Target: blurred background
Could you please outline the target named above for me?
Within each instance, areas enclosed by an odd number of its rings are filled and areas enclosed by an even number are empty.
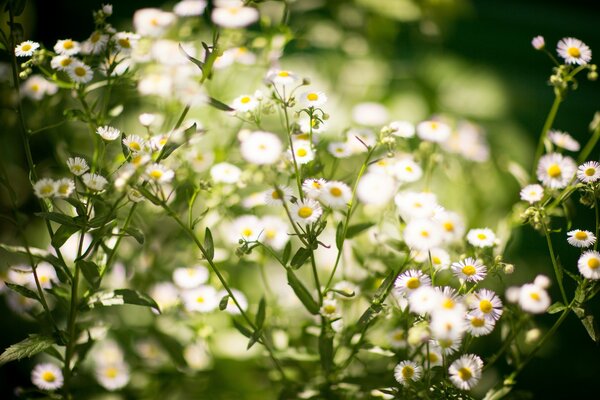
[[[516,160],[529,170],[537,138],[553,99],[552,90],[547,83],[553,65],[546,56],[531,47],[530,40],[537,35],[544,35],[551,52],[559,39],[570,36],[582,39],[596,54],[600,54],[599,11],[583,1],[491,0],[299,0],[291,3],[290,24],[297,37],[287,47],[284,59],[319,73],[331,86],[326,90],[351,96],[358,101],[379,101],[386,105],[392,119],[421,120],[435,113],[446,113],[477,122],[484,127],[500,169],[508,158]],[[600,350],[572,314],[555,337],[521,375],[513,398],[586,399],[597,398],[600,391]],[[93,25],[91,11],[100,7],[101,1],[29,1],[22,21],[26,38],[42,42],[49,47],[62,38],[84,39],[88,36]],[[539,273],[553,274],[544,239],[529,227],[517,228],[507,250],[506,260],[516,265],[516,272],[509,280],[515,284],[530,281]],[[598,82],[588,82],[582,77],[580,88],[569,95],[559,111],[554,128],[567,131],[584,144],[589,134],[588,126],[596,111],[600,111],[600,87]],[[220,399],[259,398],[269,393],[269,387],[257,388],[252,397],[248,394],[254,383],[252,374],[238,375],[244,361],[222,361],[200,378],[203,386],[224,388]],[[15,315],[0,301],[0,348],[5,348],[34,330],[34,326]],[[493,205],[480,204],[473,213],[492,220],[505,216],[494,214],[498,209],[506,209],[518,199],[519,184],[507,176],[503,193],[489,187]],[[14,387],[29,384],[30,361],[23,361],[0,367],[0,398],[13,398]],[[130,29],[131,17],[137,8],[162,6],[170,11],[172,4],[154,0],[114,2],[113,24],[120,29]],[[1,131],[0,156],[15,167],[15,175],[24,164],[19,138]],[[563,232],[555,235],[560,253],[569,256],[560,261],[573,271],[578,252],[567,247]],[[33,140],[34,159],[41,160],[51,157],[44,138]],[[276,2],[261,2],[262,15],[275,15],[281,9]],[[575,226],[589,227],[592,212],[575,216]],[[557,316],[539,317],[541,325],[549,328]],[[35,207],[31,199],[21,207],[25,210]],[[600,305],[597,298],[594,305],[596,315],[600,315]],[[3,107],[2,118],[10,118],[10,111]],[[599,152],[596,148],[589,159],[598,160]],[[1,268],[8,266],[9,261],[0,259]],[[474,181],[475,185],[485,188],[486,182]],[[3,200],[0,206],[5,213],[8,204]]]

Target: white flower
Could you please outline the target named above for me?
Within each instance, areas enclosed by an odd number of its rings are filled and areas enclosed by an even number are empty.
[[[94,31],[87,40],[82,43],[82,52],[86,54],[92,54],[97,55],[104,51],[107,45],[109,40],[109,36],[99,31]]]
[[[293,144],[293,156],[292,154],[292,150],[291,148],[288,150],[290,159],[295,159],[295,162],[300,165],[308,163],[314,159],[314,152],[310,143],[310,142],[303,140],[296,140]]]
[[[441,248],[436,248],[429,250],[426,259],[428,262],[430,257],[431,263],[436,271],[443,270],[448,268],[450,264],[450,257],[447,251]]]
[[[449,137],[451,133],[451,128],[446,124],[442,122],[438,121],[431,120],[429,121],[424,121],[418,124],[416,128],[417,136],[422,139],[428,141],[440,143],[445,142]]]
[[[397,382],[405,386],[409,385],[411,381],[412,382],[420,380],[422,375],[422,367],[412,361],[405,360],[396,365],[394,369],[394,376]]]
[[[337,158],[344,158],[348,157],[352,155],[352,152],[350,148],[346,142],[332,142],[328,144],[327,149],[329,153],[333,156]]]
[[[417,181],[422,177],[423,173],[422,167],[411,158],[406,157],[397,161],[392,167],[393,174],[400,182],[404,182],[408,183]]]
[[[411,138],[415,136],[415,126],[411,123],[407,121],[392,121],[388,126],[388,130],[389,128],[391,134],[398,137],[405,138]]]
[[[184,267],[176,268],[173,272],[172,277],[175,284],[181,288],[186,289],[191,289],[206,283],[209,277],[209,271],[205,266],[201,265],[197,265],[192,267]]]
[[[471,313],[466,314],[467,326],[467,332],[473,336],[476,337],[484,336],[490,334],[493,330],[495,326],[495,320],[490,318],[485,318],[477,314]]]
[[[326,180],[321,178],[310,178],[312,179],[307,179],[303,182],[302,186],[302,190],[306,196],[312,199],[317,199],[321,194],[326,184]]]
[[[174,171],[168,168],[163,165],[156,163],[147,166],[145,171],[145,175],[148,180],[158,183],[167,183],[171,181],[174,177]]]
[[[336,181],[328,181],[324,186],[319,196],[319,200],[326,205],[334,209],[341,209],[346,207],[352,198],[352,191],[349,186],[342,182]]]
[[[318,91],[308,91],[303,93],[299,96],[300,102],[304,107],[320,107],[327,102],[327,97],[324,92]]]
[[[560,40],[557,45],[557,54],[564,59],[566,64],[571,64],[584,65],[590,62],[592,57],[592,51],[586,44],[579,40],[574,38],[568,37]]]
[[[275,250],[282,250],[291,237],[288,234],[288,224],[280,218],[275,216],[263,216],[260,222],[263,227],[263,231],[260,236],[259,240],[273,248]]]
[[[240,291],[235,289],[231,289],[231,293],[232,292],[240,307],[243,311],[247,311],[248,304],[246,296]],[[230,314],[237,315],[241,314],[240,310],[231,296],[229,296],[226,305],[225,311]],[[220,302],[223,297],[230,295],[226,290],[222,290],[217,293],[217,298]]]
[[[323,300],[323,304],[320,310],[321,315],[326,318],[332,319],[339,318],[341,314],[337,304],[337,300],[333,298],[327,298]]]
[[[525,201],[531,204],[541,201],[544,195],[544,189],[541,185],[537,184],[532,184],[526,186],[521,189],[520,194],[520,198]]]
[[[327,125],[326,121],[321,121],[313,117],[312,119],[309,117],[304,115],[299,119],[298,124],[301,132],[307,134],[312,131],[313,135],[315,133],[321,133],[327,130]],[[307,135],[305,140],[308,140],[308,135]]]
[[[480,261],[473,258],[467,258],[459,262],[456,262],[452,264],[451,268],[455,276],[457,276],[461,281],[473,282],[477,282],[482,280],[486,277],[487,270],[486,266],[481,263]]]
[[[68,56],[78,54],[81,48],[80,43],[69,39],[65,39],[63,40],[58,40],[54,47],[55,52],[60,55],[66,55]]]
[[[113,37],[114,42],[117,50],[123,54],[129,54],[136,46],[140,38],[140,36],[131,32],[117,32]]]
[[[111,141],[112,141],[118,138],[121,133],[118,129],[107,125],[99,127],[98,126],[96,133],[101,136],[104,140]]]
[[[231,225],[230,234],[230,241],[235,244],[239,242],[240,239],[251,242],[258,240],[263,230],[263,227],[259,218],[253,215],[242,215],[234,220]]]
[[[467,328],[467,325],[465,319],[465,310],[463,305],[456,304],[454,309],[443,309],[438,308],[433,310],[430,324],[431,334],[438,342],[446,354],[454,352],[456,347],[462,339]]]
[[[390,176],[385,174],[368,172],[360,180],[357,189],[357,197],[362,203],[378,206],[384,206],[393,198],[397,188],[397,185],[394,179]]]
[[[541,50],[544,49],[545,45],[545,40],[543,36],[539,35],[535,37],[534,37],[531,42],[533,48],[537,50]]]
[[[299,79],[296,74],[290,71],[284,70],[270,70],[265,77],[266,81],[271,83],[275,85],[286,86],[292,85],[298,81]]]
[[[163,11],[156,8],[144,8],[136,11],[133,17],[133,23],[136,33],[143,36],[158,37],[164,34],[169,27],[176,21],[176,16],[172,13]]]
[[[555,130],[548,132],[548,136],[551,142],[557,146],[566,150],[575,152],[580,150],[580,144],[570,135],[568,133]]]
[[[82,62],[77,61],[73,61],[67,69],[67,73],[72,81],[76,83],[87,83],[92,80],[93,76],[93,71],[89,66]]]
[[[582,254],[578,261],[578,268],[580,272],[585,278],[589,279],[596,280],[600,279],[600,253],[596,251],[592,250],[588,250]]]
[[[469,354],[465,354],[451,364],[448,371],[450,375],[450,379],[455,386],[463,390],[470,390],[480,381],[483,366],[483,362],[477,355]]]
[[[67,165],[70,171],[73,175],[79,176],[83,174],[89,170],[89,167],[85,159],[84,159],[80,157],[75,157],[73,158],[69,158],[67,161]]]
[[[194,312],[210,312],[214,310],[218,307],[219,300],[217,296],[217,291],[211,286],[203,285],[194,289],[188,290],[182,293],[184,305],[187,311]]]
[[[140,137],[141,136],[135,135],[129,135],[123,139],[123,145],[126,146],[131,153],[137,153],[143,151],[147,146],[145,140]]]
[[[592,232],[584,230],[572,230],[567,233],[568,237],[567,240],[569,244],[576,247],[585,248],[590,246],[595,243],[597,238],[595,236]]]
[[[379,103],[371,102],[367,102],[363,103],[360,103],[354,106],[352,110],[352,119],[360,125],[369,126],[380,126],[385,124],[389,119],[389,115],[386,107]]]
[[[520,288],[518,300],[519,304],[523,310],[535,314],[544,313],[550,305],[551,300],[546,290],[535,284],[525,284]]]
[[[101,10],[105,16],[111,16],[113,12],[113,8],[112,4],[103,4],[102,3]]]
[[[54,69],[67,72],[70,67],[76,59],[74,57],[63,55],[59,55],[54,57],[51,59],[51,67]]]
[[[256,131],[251,133],[242,140],[241,145],[241,153],[243,158],[250,163],[258,165],[267,165],[276,163],[279,159],[282,152],[283,146],[278,136],[272,133],[260,131]]]
[[[238,182],[241,176],[241,170],[237,167],[231,164],[224,162],[213,165],[210,171],[210,174],[213,180],[217,183],[225,183],[232,184]]]
[[[577,167],[573,159],[558,153],[551,153],[541,157],[537,169],[537,176],[544,186],[554,189],[560,189],[565,187],[568,185],[575,174]]]
[[[156,120],[157,119],[157,115],[152,113],[143,113],[138,116],[138,120],[142,126],[148,127],[152,125]]]
[[[350,129],[346,134],[347,139],[346,141],[351,150],[353,154],[358,154],[366,152],[368,148],[372,148],[377,142],[377,138],[372,130],[362,128],[364,129]]]
[[[55,182],[56,184],[56,197],[61,197],[65,198],[70,196],[73,192],[75,189],[75,184],[72,178],[62,178]]]
[[[177,305],[179,302],[179,292],[176,286],[169,282],[160,282],[151,287],[149,295],[154,299],[157,304],[162,312]]]
[[[465,230],[465,225],[463,220],[461,216],[454,212],[444,210],[442,211],[436,211],[434,215],[434,220],[438,221],[442,228],[443,234],[443,239],[444,243],[451,243],[459,240],[463,237]]]
[[[577,173],[577,177],[581,182],[586,183],[592,183],[597,182],[600,178],[600,163],[593,161],[588,161],[578,167]]]
[[[394,286],[397,292],[405,296],[409,296],[412,293],[418,289],[423,286],[431,286],[431,280],[429,276],[418,270],[411,269],[411,270],[406,271],[399,275],[394,284]]]
[[[96,366],[95,375],[98,383],[106,389],[112,391],[120,389],[124,387],[128,384],[130,377],[129,367],[125,362],[118,362],[116,363],[103,364]]]
[[[92,173],[85,173],[82,177],[83,182],[87,187],[93,191],[102,191],[108,183],[107,179],[102,176],[98,174]]]
[[[207,3],[205,0],[183,0],[176,3],[173,9],[174,13],[179,16],[185,17],[202,15],[206,7]]]
[[[412,292],[408,299],[409,303],[410,311],[417,314],[423,314],[432,312],[438,306],[440,299],[440,293],[430,286],[421,286]]]
[[[242,95],[233,100],[231,107],[235,109],[236,111],[241,112],[247,112],[252,111],[256,109],[260,103],[254,96],[248,95]]]
[[[214,9],[211,16],[213,22],[220,27],[229,28],[243,28],[259,20],[259,13],[257,9],[250,7],[244,7],[242,1],[229,1],[222,5],[224,6],[219,6]]]
[[[401,349],[406,348],[407,344],[407,337],[406,330],[402,328],[396,328],[389,333],[388,336],[390,343],[391,347],[395,349]]]
[[[468,232],[467,236],[467,240],[472,246],[477,247],[483,248],[490,247],[494,246],[496,239],[494,232],[488,228],[484,228],[482,229],[472,229]]]
[[[39,75],[31,75],[22,85],[21,89],[23,95],[31,99],[36,101],[41,100],[44,96],[49,95],[55,94],[58,90],[58,86]]]
[[[40,46],[40,44],[36,42],[29,40],[28,40],[21,43],[15,47],[15,55],[18,57],[31,57],[34,53]]]
[[[427,251],[440,245],[443,237],[439,224],[429,219],[414,219],[408,222],[403,233],[403,237],[406,244],[412,249],[423,251]]]
[[[439,206],[435,194],[428,192],[401,192],[396,195],[394,199],[400,215],[404,220],[409,221],[413,219],[421,219],[433,217],[436,210]]]
[[[49,178],[42,178],[36,182],[33,186],[34,191],[35,195],[39,198],[50,198],[56,195],[57,186],[55,181]]]
[[[291,214],[294,221],[301,224],[310,224],[316,222],[322,214],[322,209],[319,203],[312,199],[306,199],[303,201],[299,201],[295,204],[292,204],[291,210]]]
[[[498,320],[501,316],[503,312],[503,307],[502,302],[498,296],[492,291],[488,289],[481,289],[466,297],[468,305],[472,314],[487,319]]]
[[[61,369],[57,365],[50,363],[42,363],[35,366],[32,371],[31,376],[32,383],[37,387],[42,390],[47,390],[52,391],[58,389],[62,387],[64,382],[63,375]]]

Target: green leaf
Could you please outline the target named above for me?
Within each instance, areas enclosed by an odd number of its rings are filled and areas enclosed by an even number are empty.
[[[600,342],[600,332],[596,321],[593,315],[589,313],[587,309],[580,307],[574,307],[573,310],[583,325],[591,339],[596,343]]]
[[[219,308],[222,312],[223,311],[227,308],[229,300],[229,294],[227,294],[220,300],[219,304]]]
[[[346,233],[346,238],[352,238],[356,236],[373,226],[375,224],[370,222],[368,223],[361,223],[353,225],[348,227],[348,229]]]
[[[8,362],[30,357],[49,348],[55,343],[54,339],[51,337],[39,334],[32,334],[26,339],[7,348],[0,356],[0,366]]]
[[[38,259],[43,259],[50,254],[47,250],[31,247],[27,248],[23,246],[16,246],[0,243],[0,248],[11,253],[23,255],[28,255],[29,253]],[[29,248],[29,252],[27,251]]]
[[[234,319],[232,320],[235,328],[243,335],[249,338],[251,338],[253,335],[252,331],[247,328],[236,320]]]
[[[329,322],[323,326],[319,339],[319,352],[322,366],[324,371],[328,372],[332,370],[333,364],[333,342],[334,334]]]
[[[38,301],[40,300],[37,294],[33,291],[23,286],[17,284],[6,282],[5,281],[5,285],[12,290],[17,293],[25,297]]]
[[[282,263],[285,267],[286,266],[289,260],[291,255],[292,245],[291,241],[288,241],[283,251],[282,258]]]
[[[300,247],[292,258],[290,265],[292,268],[297,269],[303,265],[307,260],[310,256],[311,252],[311,250],[301,247],[301,249]]]
[[[547,312],[550,314],[554,314],[562,311],[567,308],[566,307],[563,303],[559,302],[557,302],[548,307]]]
[[[86,280],[90,285],[93,289],[97,289],[100,284],[100,269],[96,263],[90,261],[80,260],[76,263],[81,270]]]
[[[261,330],[256,330],[251,336],[247,346],[247,350],[249,350],[254,344],[258,342],[260,338],[262,333]]]
[[[343,225],[343,224],[344,223],[340,222],[337,227],[336,230],[336,247],[339,251],[342,248],[344,240]]]
[[[125,231],[125,232],[136,240],[140,245],[144,243],[144,235],[142,231],[134,227],[129,227],[123,230]]]
[[[85,205],[80,201],[76,199],[71,197],[67,197],[62,199],[72,205],[75,209],[77,213],[77,215],[82,217],[86,217],[87,214]]]
[[[161,154],[161,160],[163,160],[167,158],[184,143],[177,143],[170,141],[163,147]]]
[[[64,214],[53,212],[39,212],[34,214],[50,221],[56,222],[62,225],[66,225],[80,228],[84,227],[84,224],[78,222],[72,217],[68,216]]]
[[[73,234],[80,230],[80,228],[76,226],[70,225],[61,225],[54,233],[53,238],[52,236],[51,242],[52,246],[56,248],[60,248]]]
[[[146,198],[154,204],[159,206],[162,205],[162,201],[156,196],[149,191],[148,189],[143,186],[138,186],[136,189]]]
[[[350,293],[347,292],[342,290],[334,289],[329,289],[329,291],[334,292],[344,297],[350,298],[355,296],[355,292],[353,291]]]
[[[314,300],[312,296],[308,290],[297,277],[294,273],[292,269],[287,268],[287,277],[288,283],[292,288],[294,292],[298,298],[309,312],[315,315],[319,313],[319,307],[318,303]]]
[[[17,17],[20,16],[23,12],[25,8],[27,1],[28,0],[9,0],[9,3],[12,9],[13,15]]]
[[[187,53],[181,45],[180,43],[179,46],[179,50],[186,58],[197,66],[202,72],[204,67],[204,62],[201,61],[193,57],[188,54]]]
[[[219,110],[224,111],[231,112],[229,111],[234,111],[234,109],[222,102],[214,98],[210,97],[208,97],[208,104],[213,107]]]
[[[255,325],[257,326],[257,330],[261,330],[264,324],[265,319],[266,315],[266,302],[264,296],[260,299],[258,310],[255,319]]]
[[[88,305],[91,309],[98,305],[103,306],[108,306],[128,304],[150,307],[160,312],[159,306],[156,303],[151,297],[131,289],[119,289],[112,291],[105,291],[96,293],[89,298]]]
[[[205,251],[205,255],[208,261],[212,261],[214,257],[214,244],[212,234],[209,228],[207,227],[206,226],[205,233],[204,243]]]

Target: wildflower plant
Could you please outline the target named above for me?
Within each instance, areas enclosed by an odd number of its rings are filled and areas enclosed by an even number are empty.
[[[36,212],[28,218],[43,221],[44,239],[32,239],[4,164],[1,182],[9,194],[13,214],[7,217],[19,235],[1,248],[15,260],[6,273],[6,298],[14,312],[35,322],[38,331],[3,351],[0,362],[5,363],[28,357],[40,358],[31,371],[32,388],[22,390],[22,398],[86,398],[103,391],[130,393],[137,398],[149,398],[169,380],[186,384],[185,376],[200,377],[226,358],[251,358],[258,373],[281,399],[450,398],[477,396],[495,400],[510,394],[521,371],[573,312],[595,342],[599,337],[587,303],[598,293],[600,274],[598,191],[600,164],[589,159],[600,137],[598,117],[591,123],[592,135],[584,146],[552,125],[559,107],[584,71],[592,81],[597,75],[589,47],[576,38],[561,39],[553,56],[540,36],[532,41],[533,48],[548,53],[555,66],[549,81],[556,98],[541,132],[531,175],[519,168],[520,202],[514,206],[513,225],[529,224],[546,238],[552,268],[528,282],[506,288],[505,280],[515,268],[504,256],[510,233],[498,219],[477,224],[466,206],[446,193],[456,176],[465,178],[475,166],[492,167],[493,152],[479,126],[450,114],[432,115],[420,121],[397,120],[379,103],[354,104],[352,119],[335,113],[345,99],[286,60],[284,49],[295,37],[289,28],[290,6],[285,1],[280,21],[261,14],[260,2],[183,0],[168,10],[147,7],[134,13],[132,31],[119,31],[111,25],[112,5],[93,12],[94,28],[88,38],[63,38],[51,46],[22,38],[14,18],[22,13],[25,1],[7,1],[10,29],[1,36],[10,58],[15,106]],[[62,139],[51,168],[43,168],[33,157],[30,141],[62,124],[74,126],[75,133]],[[24,108],[47,101],[64,108],[60,121],[32,130],[24,116]],[[595,224],[571,228],[565,208],[577,192],[582,208],[595,209]],[[563,228],[562,240],[582,250],[579,259],[569,264],[555,252],[556,231]],[[552,328],[530,341],[538,313],[559,314]],[[508,376],[483,379],[500,361],[512,368]],[[476,354],[482,340],[497,340],[494,353]],[[551,300],[550,285],[558,286],[561,297]]]

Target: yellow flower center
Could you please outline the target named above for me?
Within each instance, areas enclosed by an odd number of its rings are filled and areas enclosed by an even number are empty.
[[[431,129],[435,130],[438,129],[439,125],[437,122],[431,122],[430,125]]]
[[[313,181],[312,184],[313,188],[318,189],[320,189],[321,188],[321,184],[317,181]]]
[[[307,95],[307,99],[310,101],[315,101],[319,99],[319,98],[318,94],[314,93],[310,93]]]
[[[335,197],[340,197],[342,194],[342,190],[336,187],[334,187],[330,189],[330,194]]]
[[[251,100],[251,98],[247,96],[245,96],[240,99],[241,104],[242,103],[245,104],[250,102]]]
[[[95,43],[99,41],[101,36],[99,32],[94,32],[90,38],[90,41],[93,43]]]
[[[569,47],[567,50],[567,54],[571,57],[575,58],[579,58],[581,56],[581,52],[579,48],[575,47]]]
[[[422,231],[421,231],[420,235],[425,238],[428,238],[430,235],[428,231],[424,230]]]
[[[432,261],[433,264],[438,265],[442,263],[441,259],[439,257],[435,256],[433,256],[431,261]]]
[[[481,233],[480,232],[477,236],[477,238],[481,240],[484,240],[488,237],[485,234]]]
[[[307,206],[302,206],[304,207],[299,208],[298,212],[298,216],[304,219],[309,218],[313,213],[313,209]]]
[[[429,359],[430,363],[434,363],[438,362],[439,358],[436,353],[430,352],[429,355]]]
[[[270,229],[266,231],[266,235],[267,239],[274,239],[276,236],[276,231],[272,229]]]
[[[236,15],[240,10],[240,8],[238,7],[229,7],[228,10],[229,13],[233,15]]]
[[[26,52],[30,50],[31,50],[32,46],[31,45],[27,43],[28,44],[24,44],[21,48],[21,50]]]
[[[130,48],[131,46],[130,40],[127,38],[121,38],[118,40],[118,44],[123,48]]]
[[[110,367],[106,369],[105,372],[106,377],[110,378],[114,378],[118,375],[118,371],[117,369],[113,367]]]
[[[72,59],[70,58],[65,58],[60,61],[60,65],[63,67],[67,67],[68,66],[72,63]]]
[[[588,236],[585,232],[581,231],[577,231],[574,236],[576,239],[581,240],[585,240],[589,237]]]
[[[547,170],[548,175],[552,178],[556,178],[560,176],[561,174],[561,170],[560,166],[556,164],[552,164]]]
[[[445,222],[443,225],[443,227],[446,231],[451,232],[453,232],[455,228],[454,229],[454,224],[451,222]]]
[[[249,228],[245,228],[242,232],[242,235],[248,237],[252,235],[253,231]]]
[[[201,304],[205,302],[205,298],[203,296],[199,296],[196,298],[196,302]]]
[[[409,367],[408,365],[403,367],[401,372],[403,377],[406,379],[411,379],[414,375],[414,370],[410,365]]]
[[[447,298],[443,301],[442,306],[444,308],[449,309],[453,309],[455,305],[455,301],[450,298]]]
[[[336,306],[334,305],[325,305],[324,308],[323,308],[326,314],[332,314],[336,312]]]
[[[461,380],[466,381],[470,380],[472,376],[472,373],[468,368],[464,367],[463,367],[458,370],[458,376]]]
[[[297,150],[297,155],[301,157],[305,157],[308,153],[306,149],[305,149],[302,148]]]
[[[278,74],[279,77],[287,77],[289,76],[289,72],[285,71],[280,71]]]
[[[589,268],[593,270],[594,270],[600,267],[600,260],[599,260],[596,258],[590,258],[587,263]]]
[[[44,371],[41,376],[42,379],[46,382],[54,382],[56,378],[56,377],[53,372],[49,371]]]
[[[40,191],[43,194],[49,194],[53,192],[54,188],[52,185],[45,185],[47,186],[43,186]]]
[[[530,292],[530,298],[534,300],[535,301],[540,301],[541,299],[540,294],[536,292],[532,292],[531,294]]]
[[[156,170],[152,170],[149,175],[150,175],[150,177],[156,180],[160,179],[163,175],[163,173],[161,170],[155,169]]]
[[[396,331],[393,336],[393,339],[397,341],[400,341],[404,340],[405,334],[404,336],[404,331]]]
[[[488,300],[486,299],[484,299],[480,301],[479,306],[480,310],[484,313],[489,313],[492,311],[493,307],[492,303]]]
[[[594,174],[596,173],[596,170],[597,169],[589,167],[591,168],[588,168],[584,171],[585,175],[590,177],[595,175]]]
[[[83,77],[85,76],[87,71],[86,70],[84,67],[75,67],[74,70],[75,75],[80,76],[78,77]]]
[[[478,318],[476,317],[471,320],[471,324],[472,326],[477,328],[482,327],[486,324],[485,323],[484,319]]]
[[[70,40],[67,40],[63,42],[63,48],[68,50],[73,48],[74,46],[74,42]]]
[[[281,199],[281,196],[278,190],[273,190],[271,194],[272,199],[279,200]]]
[[[187,270],[186,268],[187,275],[190,277],[194,277],[197,273],[197,271],[196,270],[192,268],[188,268]]]
[[[129,144],[129,148],[135,151],[140,151],[141,149],[141,147],[139,143],[137,142],[130,142]]]
[[[464,274],[470,276],[474,275],[476,272],[476,268],[472,265],[467,265],[462,268],[463,275]]]
[[[407,166],[406,165],[405,170],[410,173],[411,172],[413,172],[413,168],[411,166]]]
[[[407,280],[406,285],[407,288],[413,290],[418,288],[421,284],[419,279],[415,277],[412,277]]]

